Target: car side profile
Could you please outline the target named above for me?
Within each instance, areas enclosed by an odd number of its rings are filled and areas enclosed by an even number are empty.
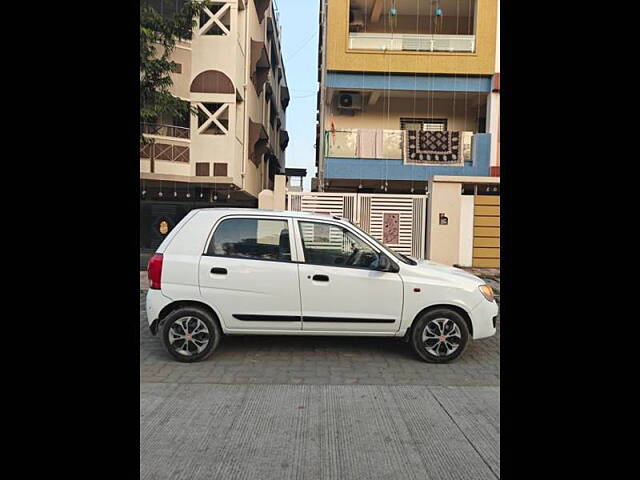
[[[170,232],[149,261],[148,270],[150,285],[147,295],[146,310],[151,334],[159,334],[168,353],[179,362],[191,362],[204,359],[213,353],[223,335],[319,335],[401,337],[409,342],[419,357],[428,362],[443,363],[459,357],[470,341],[495,335],[498,307],[491,288],[479,278],[460,269],[424,260],[418,260],[396,253],[345,219],[302,212],[213,208],[192,210]]]

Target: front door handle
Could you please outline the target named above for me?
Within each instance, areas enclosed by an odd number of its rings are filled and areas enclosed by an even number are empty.
[[[327,275],[319,274],[315,274],[312,279],[315,281],[329,282],[329,278]]]
[[[226,268],[214,267],[211,270],[211,274],[218,274],[225,275],[227,274],[227,270]]]

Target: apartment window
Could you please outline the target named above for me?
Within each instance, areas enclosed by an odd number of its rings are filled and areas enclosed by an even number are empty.
[[[172,72],[175,73],[181,74],[182,72],[182,64],[174,62],[174,63],[171,69]]]
[[[222,222],[216,229],[207,251],[207,255],[266,260],[291,261],[291,254],[288,224],[287,220],[239,218],[232,218]]]
[[[214,176],[227,176],[227,164],[225,163],[214,163]]]
[[[210,172],[210,165],[209,163],[201,162],[197,162],[196,165],[196,176],[209,176]]]
[[[400,129],[403,130],[430,131],[447,131],[447,119],[441,118],[400,118]]]
[[[276,107],[272,99],[269,103],[270,119],[270,124],[272,128],[276,128],[275,122],[276,124],[277,111]]]
[[[404,51],[444,51],[475,52],[476,10],[476,0],[457,0],[425,1],[411,0],[394,2],[366,0],[349,0],[349,48],[357,50]]]

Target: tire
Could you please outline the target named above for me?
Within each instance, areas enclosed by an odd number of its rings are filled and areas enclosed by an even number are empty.
[[[469,340],[469,333],[467,325],[463,317],[456,311],[446,308],[439,308],[422,314],[415,322],[411,334],[411,343],[414,350],[424,361],[431,363],[446,363],[452,361],[460,356],[466,348]]]
[[[221,337],[221,332],[218,324],[206,310],[196,307],[182,307],[170,313],[163,322],[162,337],[164,347],[171,356],[179,362],[190,363],[206,359],[217,347]],[[183,337],[190,336],[190,340]],[[185,325],[188,330],[185,332]]]

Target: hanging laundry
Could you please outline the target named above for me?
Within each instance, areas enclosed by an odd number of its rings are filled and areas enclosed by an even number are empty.
[[[356,158],[377,158],[376,145],[376,141],[378,130],[372,129],[358,129],[358,135],[356,149]]]
[[[463,165],[463,158],[460,141],[461,137],[460,132],[440,131],[422,131],[408,130],[404,132],[405,137],[404,142],[404,164],[411,164],[436,165]]]
[[[382,130],[376,130],[375,141],[375,156],[372,158],[382,159],[380,158],[385,158],[384,149],[384,131]]]
[[[472,161],[472,144],[473,132],[468,131],[461,132],[461,145],[462,143],[461,149],[463,157],[463,161],[468,162]]]

